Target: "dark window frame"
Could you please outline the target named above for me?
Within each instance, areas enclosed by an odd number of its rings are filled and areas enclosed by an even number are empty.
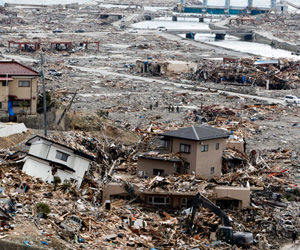
[[[180,145],[179,152],[184,153],[190,154],[191,152],[191,145],[189,144],[180,143]]]
[[[215,167],[211,167],[210,170],[210,174],[215,174]]]
[[[30,87],[31,85],[31,81],[27,81],[26,79],[26,81],[22,80],[19,80],[18,83],[18,87]],[[28,86],[23,86],[23,83],[28,83]]]
[[[31,105],[31,100],[14,100],[12,101],[13,107],[30,107]]]
[[[201,145],[201,152],[207,152],[209,147],[209,145],[207,144],[203,144],[205,145]]]
[[[170,140],[162,140],[162,146],[164,149],[168,149],[170,144]]]
[[[148,204],[155,205],[164,205],[162,206],[170,205],[171,199],[169,197],[161,196],[149,196],[148,199]]]
[[[163,176],[165,171],[166,170],[160,169],[158,169],[154,168],[153,171],[153,175],[156,176]]]
[[[62,161],[67,162],[68,160],[68,158],[70,155],[64,152],[57,150],[56,149],[56,154],[55,158]],[[60,154],[61,154],[61,157],[57,156]],[[65,157],[67,158],[64,158]]]
[[[188,199],[186,197],[182,197],[181,200],[181,207],[186,207],[187,205]]]
[[[184,162],[184,168],[186,169],[190,169],[190,163],[188,162]]]
[[[220,146],[220,143],[216,143],[216,150],[219,150]]]

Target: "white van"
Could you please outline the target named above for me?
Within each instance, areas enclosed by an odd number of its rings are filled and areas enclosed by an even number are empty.
[[[296,96],[288,95],[286,96],[285,97],[285,102],[288,103],[300,104],[300,99]]]

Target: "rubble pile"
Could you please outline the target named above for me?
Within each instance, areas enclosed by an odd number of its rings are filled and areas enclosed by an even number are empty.
[[[91,155],[96,158],[96,163],[93,168],[93,170],[104,177],[104,173],[109,170],[112,166],[117,168],[121,165],[126,163],[130,163],[136,152],[139,145],[134,146],[130,145],[126,145],[122,143],[107,137],[96,136],[91,133],[77,132],[67,132],[64,137],[58,136],[54,134],[50,136],[51,139],[58,142]],[[94,177],[93,175],[90,177]]]
[[[289,160],[293,154],[290,150],[275,150],[271,152],[252,152],[248,155],[230,147],[224,151],[223,157],[226,162],[234,162],[234,167],[228,168],[221,177],[206,180],[194,175],[184,175],[148,178],[139,178],[127,169],[135,168],[136,154],[138,148],[113,141],[105,137],[99,137],[87,132],[65,132],[65,136],[51,135],[51,139],[94,156],[98,158],[86,176],[80,189],[70,182],[46,184],[37,179],[26,175],[20,171],[24,154],[14,154],[8,151],[3,151],[1,157],[5,160],[1,167],[2,183],[1,188],[2,228],[1,237],[12,240],[16,239],[22,244],[36,246],[63,247],[76,248],[81,246],[90,248],[109,247],[173,247],[177,248],[188,247],[211,247],[223,249],[230,246],[225,243],[214,240],[213,233],[222,222],[215,214],[203,208],[198,212],[194,221],[195,227],[195,234],[191,236],[188,232],[187,224],[190,214],[188,210],[184,213],[163,207],[150,207],[138,201],[138,193],[129,201],[116,198],[108,204],[103,202],[103,193],[107,182],[125,182],[132,186],[138,186],[138,192],[146,192],[166,194],[188,194],[192,197],[198,192],[213,199],[214,195],[213,190],[217,185],[227,185],[232,187],[249,186],[253,189],[251,199],[251,206],[238,212],[228,209],[226,211],[234,221],[233,226],[236,230],[250,231],[254,234],[257,244],[253,249],[279,249],[279,240],[284,241],[289,238],[292,231],[299,226],[296,210],[300,208],[294,201],[299,200],[300,193],[291,178],[290,173],[281,166],[277,166],[278,161]],[[230,117],[235,117],[237,112],[227,109],[221,109],[213,108],[214,112],[219,112]],[[278,109],[273,107],[249,106],[246,110],[274,111]],[[25,224],[33,228],[27,236],[23,236],[22,229]],[[224,122],[218,123],[225,127],[231,123]],[[288,221],[293,221],[292,226]]]
[[[46,184],[24,174],[14,167],[1,167],[2,176],[1,201],[3,210],[1,218],[2,224],[1,238],[25,240],[19,243],[40,246],[47,244],[49,248],[62,247],[76,248],[81,246],[90,248],[99,247],[184,247],[209,246],[217,248],[227,244],[210,240],[211,234],[222,223],[218,217],[205,209],[201,209],[195,218],[196,232],[193,238],[186,233],[186,223],[189,215],[182,215],[161,209],[156,210],[123,200],[113,201],[110,210],[101,205],[100,201],[96,199],[97,195],[97,185],[93,186],[92,182],[86,182],[80,190],[68,183],[59,184],[55,190],[51,184]],[[298,222],[295,211],[300,208],[293,202],[278,202],[275,193],[268,194],[259,192],[252,196],[252,207],[239,212],[227,211],[234,221],[236,229],[250,230],[254,233],[261,246],[274,249],[278,249],[278,239],[286,239],[290,237],[290,233],[297,224],[290,225],[288,221]],[[154,190],[158,184],[164,190],[184,191],[201,189],[204,194],[209,195],[209,191],[215,184],[190,176],[149,179],[144,188]],[[250,180],[250,176],[243,180],[240,176],[253,175],[253,172],[244,173],[230,183],[233,185],[245,183]],[[24,224],[29,225],[34,229],[24,237],[20,230]],[[274,186],[278,185],[276,176],[269,179]],[[217,183],[224,183],[227,177],[223,176]],[[267,186],[266,179],[262,179],[263,186]],[[251,178],[258,178],[256,174]]]
[[[255,29],[257,31],[263,32],[271,34],[275,37],[292,43],[296,43],[300,40],[299,32],[300,30],[299,13],[287,12],[284,15],[276,13],[271,13],[267,15],[259,15],[253,19],[255,26],[250,22],[245,23],[239,22],[230,22],[229,25],[231,27],[237,27],[241,28],[242,27]]]
[[[267,87],[270,89],[283,89],[298,88],[299,78],[299,62],[285,60],[280,63],[270,64],[255,64],[255,60],[245,59],[238,60],[235,60],[225,64],[221,62],[206,63],[199,64],[196,72],[192,74],[187,74],[187,77],[192,80],[201,81],[210,81],[218,83],[234,83],[249,86]]]
[[[34,98],[38,99],[38,117],[20,116],[34,131],[0,139],[0,238],[29,246],[53,249],[144,249],[228,249],[240,248],[217,238],[216,230],[225,223],[214,210],[200,206],[193,216],[196,197],[199,193],[221,208],[232,220],[232,230],[253,233],[254,239],[252,249],[277,249],[291,238],[291,234],[299,229],[299,203],[300,199],[299,180],[299,104],[286,102],[285,95],[299,95],[299,61],[254,58],[245,53],[233,51],[187,39],[164,32],[165,28],[141,30],[129,28],[131,24],[161,15],[162,11],[144,7],[137,1],[125,1],[128,5],[115,0],[108,4],[96,3],[44,6],[28,8],[0,7],[1,35],[0,53],[5,60],[18,60],[40,72],[40,52],[44,53],[45,61],[43,65],[47,92],[48,138],[39,136],[43,131],[42,87],[39,81],[38,92]],[[270,29],[277,38],[287,29],[291,31],[287,35],[295,44],[299,36],[296,16],[288,15],[284,18],[267,14],[255,18],[237,17],[230,25],[243,26],[256,25],[265,30]],[[167,139],[161,145],[162,133],[188,126],[194,131],[178,143]],[[201,125],[222,129],[207,140],[199,139],[195,128]],[[163,3],[153,0],[146,3],[154,6],[174,6],[178,2],[171,0]],[[2,78],[3,89],[12,80],[5,73]],[[33,137],[23,146],[30,133],[37,134],[38,138]],[[275,23],[282,31],[271,30]],[[212,164],[205,163],[207,159],[213,159]],[[192,161],[198,161],[195,171]],[[200,176],[201,170],[207,177]],[[196,137],[195,143],[189,144]]]

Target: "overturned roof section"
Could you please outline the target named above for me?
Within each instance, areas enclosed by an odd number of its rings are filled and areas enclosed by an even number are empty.
[[[74,153],[75,154],[87,159],[94,161],[95,159],[95,157],[91,155],[85,153],[79,150],[75,149],[63,144],[57,142],[41,136],[37,135],[30,139],[25,143],[27,146],[31,146],[31,143],[35,141],[36,140],[41,139],[50,142],[54,144],[56,144],[62,147],[64,147],[68,149],[73,151]]]
[[[61,169],[66,170],[73,172],[75,172],[75,170],[71,168],[64,164],[57,162],[46,159],[30,154],[28,154],[28,156],[34,158],[39,159],[39,160],[48,162],[50,166],[55,166]]]
[[[218,129],[213,127],[207,126],[196,126],[198,127],[191,126],[193,127],[189,127],[178,129],[179,130],[169,131],[159,135],[167,137],[179,138],[188,140],[199,141],[207,140],[224,138],[228,138],[230,134],[226,131],[222,129]]]
[[[15,61],[0,61],[0,75],[20,76],[39,76],[39,72],[36,71],[22,64]]]

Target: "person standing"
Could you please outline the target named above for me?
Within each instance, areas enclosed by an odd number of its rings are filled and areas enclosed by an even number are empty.
[[[298,232],[294,231],[292,233],[292,243],[295,244],[296,242],[297,237],[297,233]]]

